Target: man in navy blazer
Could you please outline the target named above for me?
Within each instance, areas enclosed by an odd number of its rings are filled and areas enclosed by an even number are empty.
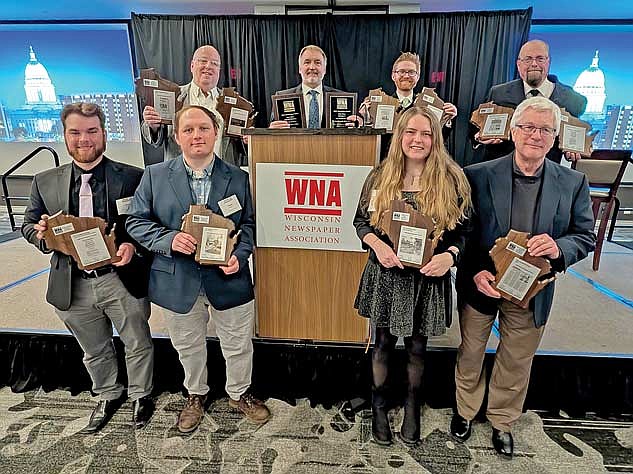
[[[527,98],[535,96],[540,96],[548,98],[560,107],[564,107],[572,116],[579,117],[584,113],[588,100],[568,86],[559,82],[556,76],[549,74],[550,61],[549,46],[541,40],[533,40],[523,44],[516,62],[520,78],[515,80],[494,86],[490,90],[484,102],[492,101],[497,105],[514,108]],[[511,152],[514,147],[512,142],[495,139],[481,140],[478,133],[474,137],[476,143],[485,145],[484,161],[488,161],[505,155]],[[553,146],[547,154],[548,159],[560,164],[563,153],[558,147],[558,138],[557,136]],[[580,159],[580,154],[567,152],[563,155],[569,161]]]
[[[595,247],[594,223],[586,175],[557,164],[545,158],[560,128],[560,108],[545,97],[534,97],[521,102],[511,119],[511,131],[516,147],[514,152],[501,158],[467,167],[465,171],[471,185],[474,211],[474,232],[468,243],[457,274],[457,288],[461,337],[455,373],[457,409],[451,423],[451,433],[464,441],[470,436],[471,422],[483,403],[486,381],[482,368],[486,346],[493,323],[498,313],[500,338],[490,382],[486,415],[493,427],[493,445],[499,453],[509,456],[513,453],[512,425],[520,417],[528,386],[532,360],[539,344],[552,305],[555,284],[551,282],[531,300],[528,310],[500,298],[500,294],[489,284],[495,280],[495,266],[488,253],[497,238],[503,237],[512,229],[530,234],[526,250],[530,255],[548,258],[554,271],[560,272],[587,256]]]
[[[323,49],[315,45],[308,45],[301,50],[298,61],[300,75],[302,79],[302,83],[292,88],[278,91],[275,94],[302,94],[304,99],[306,122],[308,128],[325,128],[325,116],[324,112],[325,98],[325,93],[330,92],[343,92],[339,90],[323,84],[323,78],[326,72],[327,62],[327,58]],[[271,122],[268,128],[289,128],[289,123],[284,120],[275,121],[271,115]],[[362,126],[362,119],[354,114],[347,118],[351,121],[358,121]]]
[[[170,339],[179,356],[185,372],[184,385],[188,392],[187,402],[178,419],[178,429],[182,432],[194,431],[203,418],[207,392],[207,368],[206,335],[210,309],[226,364],[226,389],[231,407],[241,410],[252,422],[265,423],[271,415],[265,405],[247,392],[251,382],[253,348],[251,339],[254,325],[254,294],[248,260],[254,245],[254,215],[247,173],[219,159],[213,152],[220,121],[216,112],[200,106],[186,106],[175,116],[175,138],[182,150],[182,155],[172,160],[147,167],[135,194],[126,227],[130,235],[154,254],[149,283],[149,297],[152,302],[164,308]],[[191,235],[180,231],[182,218],[192,204],[204,204],[215,213],[231,219],[240,233],[238,242],[226,266],[204,266],[195,262],[193,255],[199,242]]]

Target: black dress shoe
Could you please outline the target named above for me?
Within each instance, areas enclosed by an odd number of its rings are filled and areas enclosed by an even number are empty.
[[[81,432],[90,434],[95,433],[104,427],[106,423],[110,420],[116,411],[122,404],[122,399],[117,399],[113,400],[100,400],[91,415],[87,426],[82,429]]]
[[[147,424],[151,417],[154,412],[155,406],[154,401],[148,396],[146,396],[134,401],[132,409],[132,419],[136,429],[141,429]]]
[[[468,440],[471,435],[471,423],[473,422],[467,420],[457,413],[454,413],[450,425],[450,431],[452,435],[460,441],[464,442]]]
[[[514,444],[513,441],[513,437],[511,433],[498,430],[493,427],[492,434],[492,442],[495,449],[498,453],[507,457],[512,457]]]

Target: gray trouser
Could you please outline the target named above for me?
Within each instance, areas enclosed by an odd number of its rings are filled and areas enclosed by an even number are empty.
[[[153,345],[148,321],[150,313],[150,305],[147,298],[138,299],[132,296],[123,285],[116,273],[111,273],[92,279],[83,279],[77,275],[72,278],[72,305],[66,312],[56,309],[56,313],[77,340],[84,353],[84,364],[92,380],[92,390],[103,400],[114,400],[122,395],[124,388],[117,380],[117,359],[112,339],[114,325],[125,347],[125,355],[128,380],[128,395],[130,399],[135,400],[150,394],[153,388],[153,372],[154,358]]]
[[[184,314],[176,313],[164,308],[167,327],[172,344],[177,351],[185,373],[184,385],[190,394],[204,395],[210,390],[207,381],[207,352],[206,343],[207,327],[210,311],[226,364],[226,393],[236,401],[249,388],[251,381],[253,353],[252,339],[254,323],[254,301],[222,311],[213,308],[205,295],[199,295],[191,310]]]

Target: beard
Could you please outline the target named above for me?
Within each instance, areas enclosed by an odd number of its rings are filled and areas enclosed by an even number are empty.
[[[532,70],[534,71],[529,71],[527,72],[526,83],[532,87],[538,87],[542,83],[545,78],[544,72],[539,70]]]
[[[95,162],[99,158],[100,158],[105,151],[106,148],[105,141],[101,143],[96,145],[93,149],[88,152],[79,151],[77,148],[71,150],[66,144],[68,153],[73,159],[79,163],[83,163],[88,164]]]

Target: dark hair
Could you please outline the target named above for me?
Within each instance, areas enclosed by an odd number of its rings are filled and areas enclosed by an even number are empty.
[[[220,120],[218,116],[217,112],[208,109],[202,106],[194,105],[186,105],[176,113],[174,121],[174,129],[176,133],[179,128],[180,119],[185,112],[192,109],[196,109],[202,111],[212,120],[216,134],[220,127]]]
[[[65,132],[66,128],[66,120],[69,115],[74,114],[78,114],[85,117],[91,117],[98,116],[102,130],[105,130],[105,114],[99,105],[93,103],[81,102],[76,102],[74,103],[68,104],[61,110],[61,119],[63,126]]]

